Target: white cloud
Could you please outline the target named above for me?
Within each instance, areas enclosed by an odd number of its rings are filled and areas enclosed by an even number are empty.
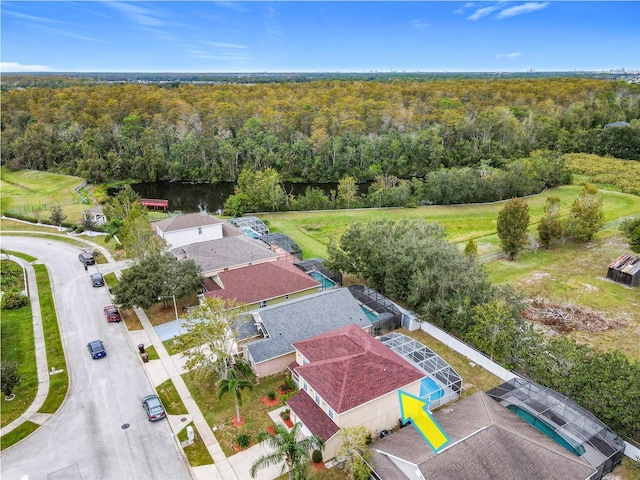
[[[453,12],[455,14],[463,14],[465,11],[465,9],[471,8],[475,5],[474,4],[473,2],[468,2],[462,7],[458,9]]]
[[[513,52],[515,53],[504,54],[500,54],[496,55],[496,58],[501,59],[505,58],[510,59],[512,59],[517,58],[522,56],[522,53],[518,52]]]
[[[51,67],[43,65],[29,65],[21,64],[17,62],[0,62],[0,72],[39,72],[54,71]]]
[[[495,5],[493,6],[492,6],[481,8],[477,10],[466,19],[470,20],[477,20],[485,16],[489,15],[500,8],[496,5]]]
[[[117,10],[129,18],[130,21],[137,24],[147,26],[154,26],[158,27],[164,25],[164,22],[158,12],[153,10],[142,7],[140,4],[132,4],[116,1],[108,1],[104,4],[116,10]]]
[[[430,25],[424,21],[420,19],[414,19],[410,22],[413,28],[420,29],[426,28]]]
[[[223,42],[202,42],[206,45],[216,48],[221,48],[242,49],[248,49],[249,47],[245,45],[235,44]]]
[[[551,2],[529,2],[524,4],[508,8],[503,10],[496,15],[496,18],[501,19],[507,18],[519,15],[526,14],[539,10],[546,8]]]

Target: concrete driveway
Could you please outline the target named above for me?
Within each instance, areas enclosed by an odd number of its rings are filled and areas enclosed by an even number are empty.
[[[2,480],[75,479],[97,478],[105,480],[146,479],[188,479],[192,476],[167,420],[150,424],[141,405],[141,397],[154,392],[140,359],[123,323],[107,323],[103,315],[103,306],[113,302],[106,287],[93,288],[89,277],[90,273],[111,271],[109,266],[96,264],[85,271],[77,257],[80,249],[69,244],[41,238],[4,236],[0,241],[3,249],[25,253],[38,258],[48,266],[70,379],[70,385],[66,400],[54,416],[27,439],[2,452],[1,474]],[[107,353],[107,358],[92,360],[87,349],[87,341],[102,339]]]

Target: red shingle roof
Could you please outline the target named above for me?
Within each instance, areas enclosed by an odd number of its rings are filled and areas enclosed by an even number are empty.
[[[309,396],[305,391],[301,390],[286,400],[287,405],[293,410],[302,422],[312,433],[321,437],[325,442],[338,432],[339,428],[327,415]]]
[[[350,325],[300,342],[293,345],[310,363],[295,368],[296,373],[302,377],[337,413],[341,413],[419,380],[426,375],[356,325]]]
[[[216,283],[207,278],[204,283],[208,291],[204,296],[209,297],[213,296],[229,300],[234,299],[240,303],[249,304],[321,286],[319,282],[288,262],[282,261],[268,262],[218,273],[219,278],[225,288],[220,288]]]

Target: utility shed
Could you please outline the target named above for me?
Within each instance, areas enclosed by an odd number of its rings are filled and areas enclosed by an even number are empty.
[[[634,287],[640,283],[640,257],[627,253],[626,252],[608,265],[607,278],[630,287]]]

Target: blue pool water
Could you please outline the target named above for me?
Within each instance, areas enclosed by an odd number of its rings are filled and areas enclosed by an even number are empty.
[[[565,438],[550,425],[544,421],[541,417],[536,417],[528,411],[515,405],[508,405],[507,408],[532,425],[537,429],[576,455],[581,457],[585,452],[585,448],[574,440]]]
[[[371,322],[373,323],[377,321],[377,317],[376,313],[368,309],[362,305],[361,304],[361,309],[365,314],[370,321]]]
[[[442,398],[444,395],[444,389],[437,384],[434,380],[429,377],[425,377],[421,382],[420,392],[420,396],[423,400],[431,402],[438,399]]]
[[[309,276],[310,275],[315,279],[320,282],[323,289],[333,288],[335,286],[335,282],[334,282],[330,279],[319,272],[315,271],[309,272]]]

